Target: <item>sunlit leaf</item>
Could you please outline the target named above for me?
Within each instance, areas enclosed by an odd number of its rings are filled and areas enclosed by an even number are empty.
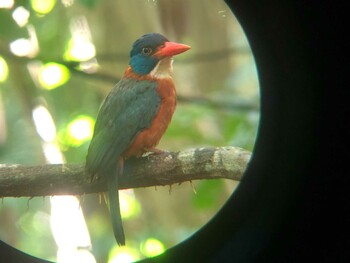
[[[8,8],[8,9],[12,8],[14,4],[14,0],[0,0],[0,8]]]

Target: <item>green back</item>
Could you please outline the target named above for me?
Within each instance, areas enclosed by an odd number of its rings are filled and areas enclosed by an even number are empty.
[[[86,171],[93,175],[109,170],[116,162],[117,158],[125,151],[140,131],[150,126],[159,109],[161,101],[156,89],[158,85],[156,82],[146,81],[140,81],[129,78],[123,78],[118,83],[111,91],[106,98],[100,110],[96,121],[93,138],[90,144],[86,161]]]

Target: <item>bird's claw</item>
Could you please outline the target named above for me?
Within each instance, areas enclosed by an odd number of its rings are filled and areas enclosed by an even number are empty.
[[[148,158],[153,155],[157,155],[166,153],[170,153],[168,151],[155,148],[150,148],[152,149],[148,149],[148,150],[143,156]]]

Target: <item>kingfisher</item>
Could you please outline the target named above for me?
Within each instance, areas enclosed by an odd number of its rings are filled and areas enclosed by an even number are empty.
[[[133,43],[130,53],[129,64],[120,80],[111,90],[105,99],[99,111],[95,124],[93,136],[87,153],[85,170],[93,180],[95,176],[107,177],[109,207],[114,235],[119,246],[125,245],[125,238],[120,211],[118,190],[119,182],[119,177],[123,175],[124,165],[125,160],[131,157],[139,157],[148,152],[161,154],[162,150],[155,148],[168,127],[176,107],[176,91],[172,77],[172,69],[173,57],[190,49],[188,45],[172,42],[159,33],[150,33],[142,36]]]

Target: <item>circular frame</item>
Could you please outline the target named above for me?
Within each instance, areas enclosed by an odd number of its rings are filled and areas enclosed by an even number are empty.
[[[317,157],[319,152],[318,137],[315,132],[319,108],[317,91],[323,78],[320,74],[322,67],[320,51],[315,48],[320,41],[315,29],[326,30],[322,15],[326,6],[323,2],[317,2],[317,7],[313,2],[281,1],[256,1],[238,0],[232,1],[226,0],[243,27],[251,46],[257,65],[261,91],[261,117],[257,140],[251,161],[245,175],[238,188],[215,217],[189,239],[168,250],[163,254],[151,259],[146,259],[140,262],[227,262],[227,260],[234,262],[302,262],[299,260],[333,259],[331,249],[324,237],[330,231],[326,228],[321,231],[314,222],[322,216],[322,205],[318,202],[325,194],[324,185],[320,181]],[[49,262],[31,257],[1,242],[1,251],[5,251],[9,262]],[[337,249],[344,249],[345,243]]]

